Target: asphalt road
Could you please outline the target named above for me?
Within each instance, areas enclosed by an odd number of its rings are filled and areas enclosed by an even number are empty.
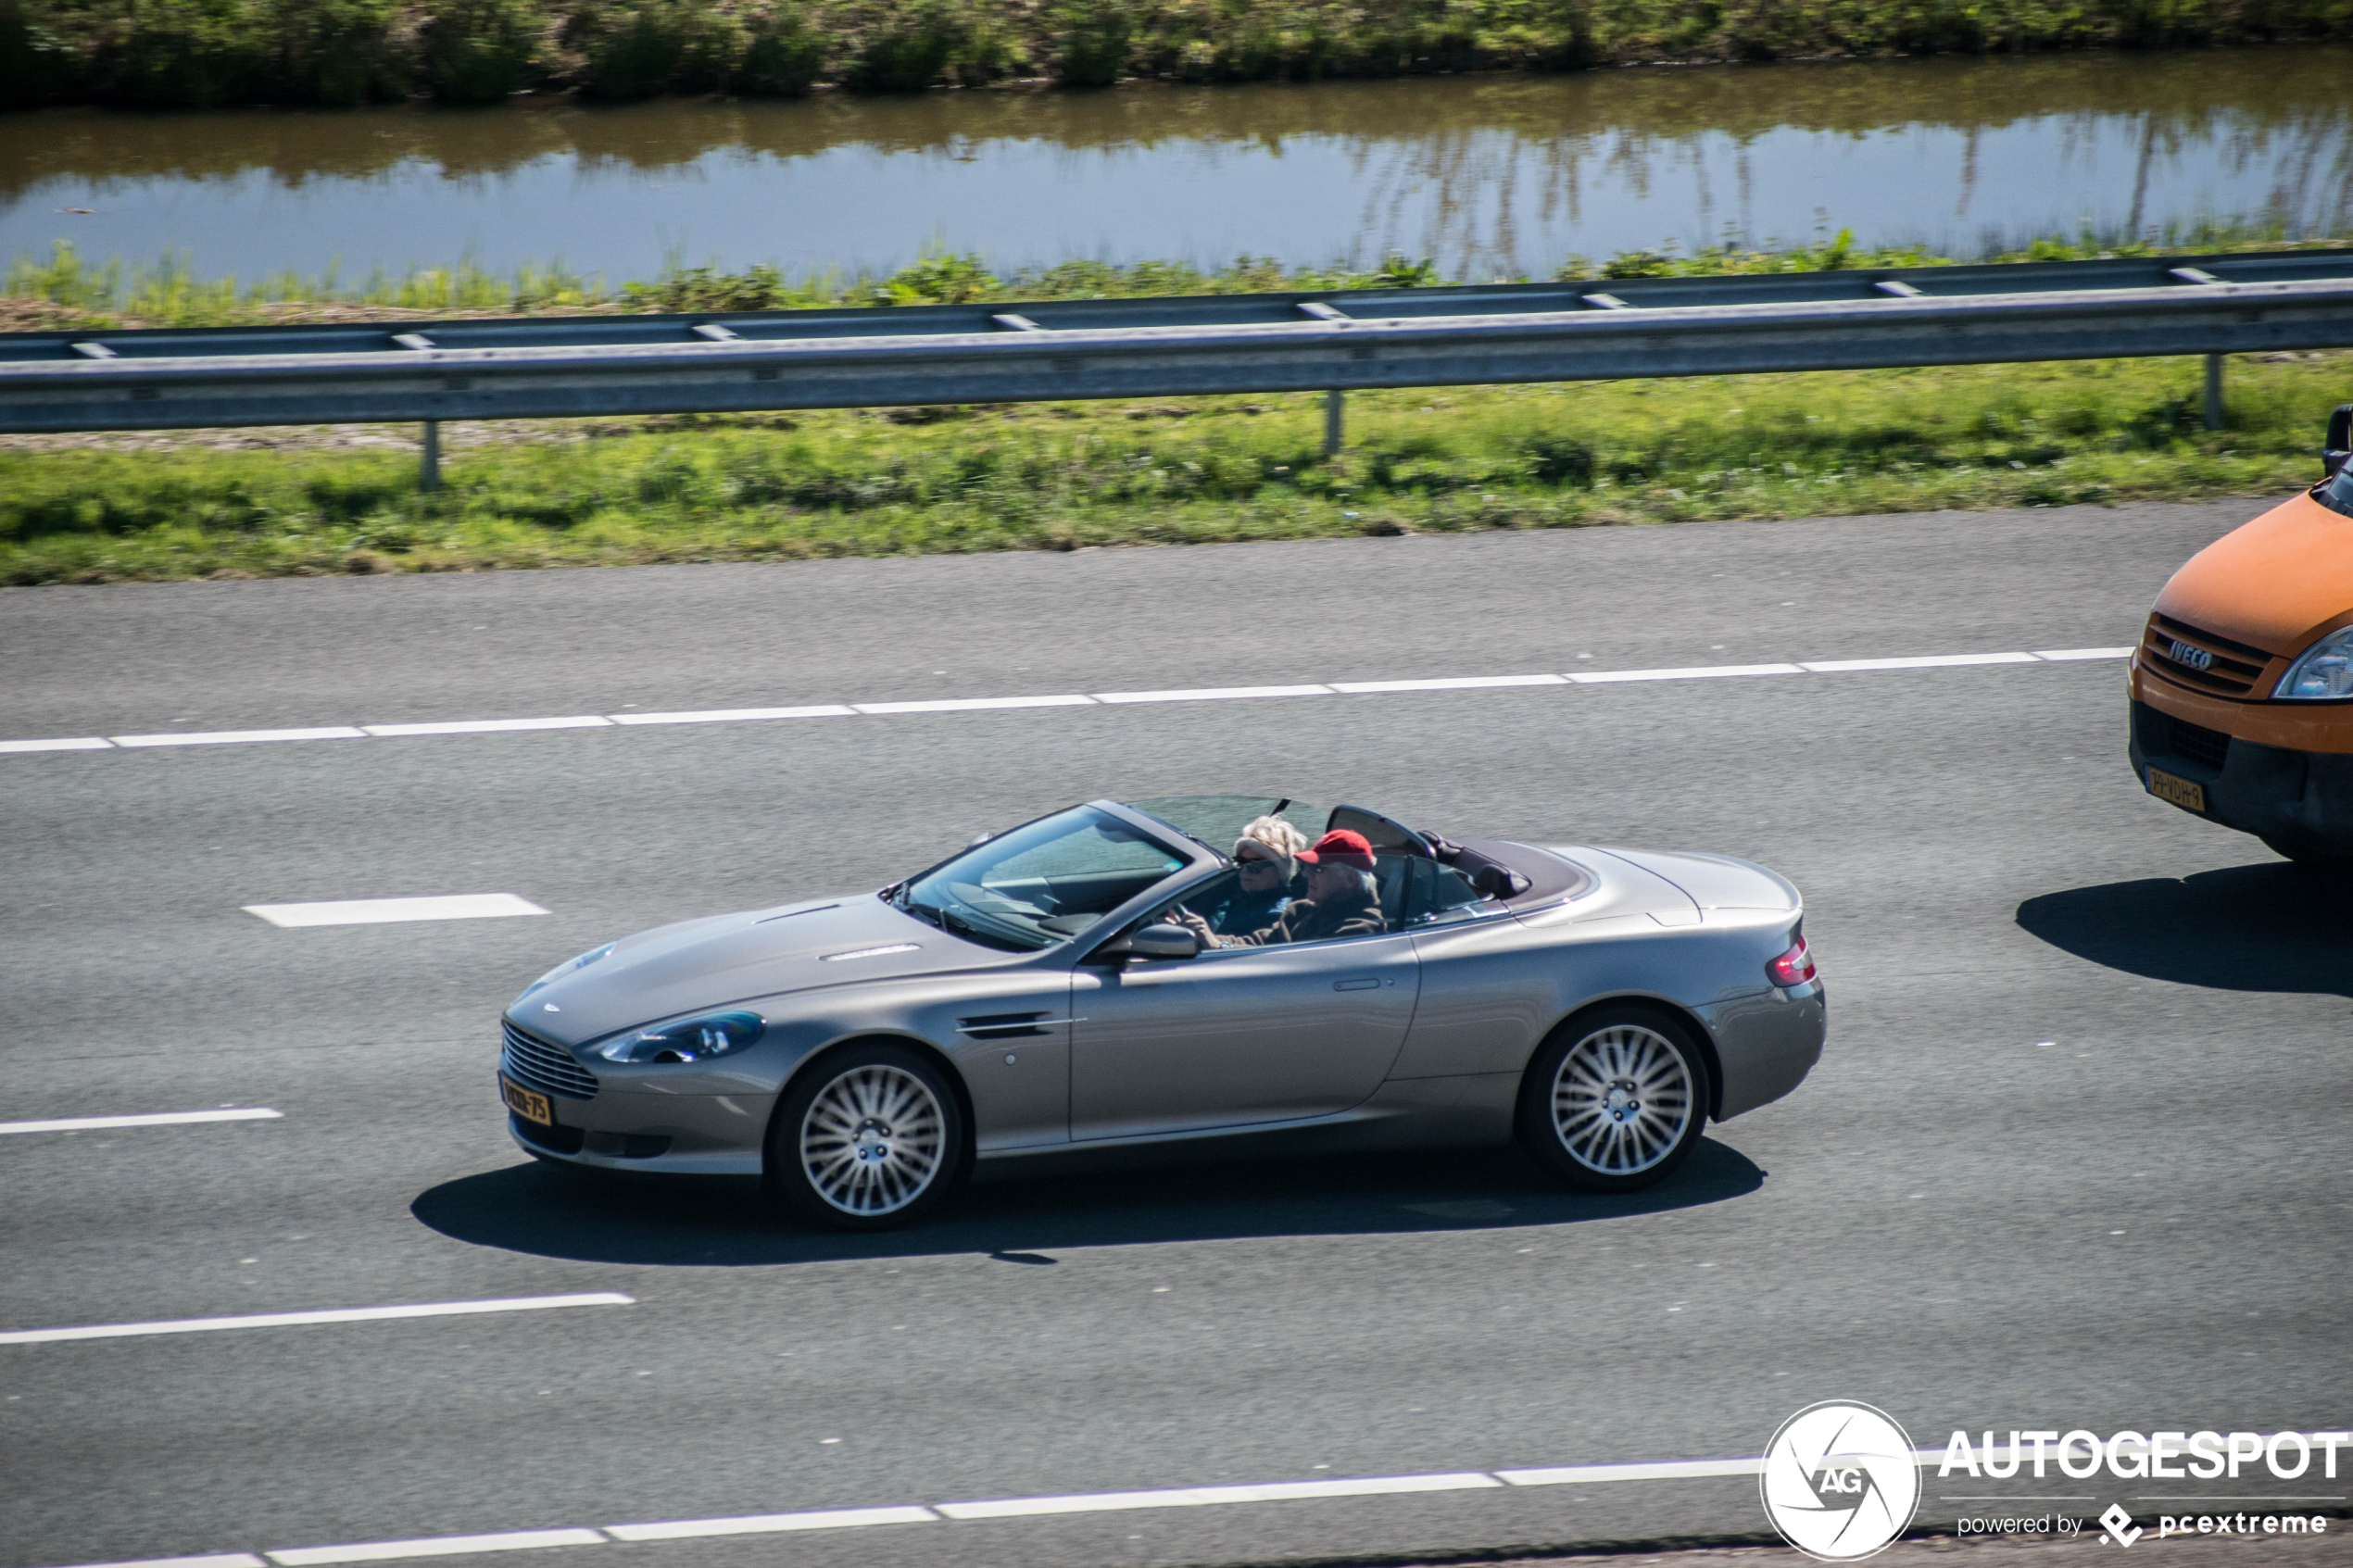
[[[2120,660],[1768,678],[0,757],[0,1121],[269,1105],[283,1121],[0,1136],[0,1330],[590,1291],[627,1292],[635,1306],[0,1347],[0,1568],[665,1519],[1115,1490],[1751,1454],[1813,1399],[1869,1399],[1932,1446],[1956,1428],[2308,1430],[2353,1424],[2346,1262],[2353,1235],[2353,915],[2260,847],[2142,796],[2126,766]],[[617,934],[681,917],[880,884],[988,828],[1081,797],[1257,790],[1377,806],[1444,832],[1743,853],[1796,880],[1833,1002],[1830,1054],[1793,1097],[1718,1128],[1684,1173],[1638,1201],[1570,1198],[1503,1152],[1226,1167],[985,1186],[916,1232],[849,1240],[792,1229],[730,1183],[579,1183],[531,1164],[509,1144],[491,1086],[497,1010],[546,965]],[[965,558],[0,592],[0,738],[2124,646],[2171,569],[2253,508],[2221,504]],[[1764,1525],[1750,1480],[1644,1482],[969,1522],[560,1550],[526,1559],[658,1565],[1222,1562],[1751,1533]],[[245,904],[493,891],[520,893],[548,918],[280,931]]]

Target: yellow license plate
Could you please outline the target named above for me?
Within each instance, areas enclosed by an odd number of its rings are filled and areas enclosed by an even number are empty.
[[[2149,793],[2174,805],[2203,813],[2208,808],[2202,784],[2196,782],[2183,779],[2153,767],[2147,770],[2146,787]]]
[[[551,1107],[546,1096],[527,1090],[501,1077],[499,1081],[504,1102],[512,1111],[529,1121],[541,1125],[553,1126]]]

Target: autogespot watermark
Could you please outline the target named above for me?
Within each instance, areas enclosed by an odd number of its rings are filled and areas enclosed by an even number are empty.
[[[1806,1555],[1826,1562],[1854,1562],[1876,1554],[1904,1532],[1917,1511],[1920,1491],[1918,1461],[1909,1438],[1891,1417],[1872,1407],[1847,1401],[1827,1401],[1806,1408],[1781,1425],[1768,1447],[1761,1470],[1760,1489],[1766,1512],[1786,1541]]]
[[[2332,1511],[2341,1513],[2348,1494],[2335,1488],[2341,1450],[2353,1446],[2353,1432],[2284,1432],[2012,1430],[2000,1447],[1990,1429],[1974,1443],[1967,1431],[1954,1431],[1943,1450],[1915,1450],[1895,1420],[1873,1407],[1852,1401],[1828,1401],[1802,1410],[1777,1431],[1762,1462],[1761,1491],[1767,1515],[1792,1547],[1822,1562],[1857,1561],[1875,1554],[1905,1533],[1923,1501],[1920,1466],[1936,1463],[1938,1514],[1950,1506],[1956,1532],[1964,1537],[2015,1536],[2091,1539],[2127,1549],[2145,1536],[2310,1536],[2329,1533]],[[2095,1492],[2049,1495],[2044,1489],[1987,1491],[1945,1489],[2000,1482],[2082,1483],[2102,1477],[2163,1489],[2101,1498]],[[2224,1490],[2183,1488],[2196,1483],[2224,1483]]]
[[[2117,1432],[2105,1436],[2086,1429],[2010,1430],[2007,1446],[1997,1449],[1990,1429],[1973,1446],[1967,1432],[1954,1431],[1936,1472],[1940,1482],[1957,1474],[1995,1480],[2048,1478],[2047,1465],[2067,1480],[2083,1481],[2101,1476],[2145,1483],[2221,1481],[2262,1485],[2264,1473],[2275,1481],[2306,1482],[2318,1462],[2320,1482],[2336,1479],[2339,1449],[2353,1441],[2348,1432],[2276,1433],[2196,1431]],[[2243,1506],[2220,1512],[2157,1512],[2158,1538],[2179,1534],[2243,1536],[2325,1534],[2329,1517],[2309,1511],[2312,1503],[2344,1503],[2346,1495],[2324,1493],[2219,1496],[2134,1494],[2144,1518],[2149,1506],[2211,1503],[2272,1505],[2274,1512],[2249,1512]],[[2059,1511],[2042,1514],[1962,1513],[1956,1525],[1961,1535],[2077,1534],[2086,1523]],[[2110,1501],[2096,1518],[2102,1540],[2127,1549],[2148,1532],[2122,1501]],[[1945,1494],[1945,1501],[2004,1500],[1978,1496]],[[2052,1501],[2090,1501],[2073,1497]]]

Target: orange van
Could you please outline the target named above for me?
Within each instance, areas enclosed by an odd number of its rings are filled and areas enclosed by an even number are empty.
[[[2258,837],[2284,857],[2316,869],[2353,873],[2353,403],[2336,408],[2329,424],[2322,483],[2208,546],[2179,570],[2160,593],[2131,666],[2131,759],[2147,791],[2182,809]]]

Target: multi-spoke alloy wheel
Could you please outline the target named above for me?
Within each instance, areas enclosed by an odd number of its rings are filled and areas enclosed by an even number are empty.
[[[779,1118],[769,1168],[797,1207],[813,1219],[847,1228],[879,1228],[906,1222],[946,1193],[960,1157],[962,1135],[956,1099],[931,1063],[906,1048],[879,1043],[820,1063],[790,1094]]]
[[[1521,1139],[1529,1151],[1577,1186],[1604,1191],[1629,1191],[1661,1179],[1686,1157],[1705,1121],[1705,1067],[1687,1039],[1665,1019],[1626,1010],[1580,1019],[1555,1035],[1532,1064],[1522,1090]]]

